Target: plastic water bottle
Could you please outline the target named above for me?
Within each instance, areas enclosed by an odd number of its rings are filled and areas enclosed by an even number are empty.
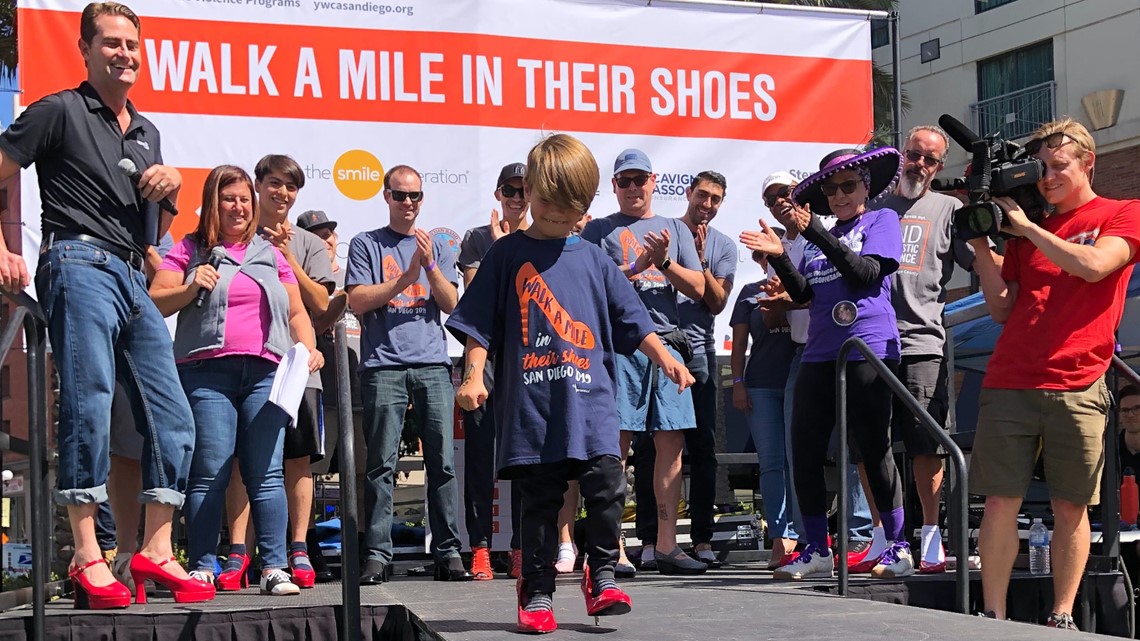
[[[1029,533],[1030,573],[1036,575],[1049,574],[1051,570],[1050,557],[1050,533],[1043,523],[1041,518],[1034,518]]]

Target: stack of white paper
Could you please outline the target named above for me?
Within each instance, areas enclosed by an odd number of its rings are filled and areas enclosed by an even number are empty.
[[[310,373],[308,366],[310,352],[302,343],[298,342],[285,354],[279,364],[270,394],[269,401],[283,409],[292,419],[291,428],[296,425],[299,407],[304,394]]]

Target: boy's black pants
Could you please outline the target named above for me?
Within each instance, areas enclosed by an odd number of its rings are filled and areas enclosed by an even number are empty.
[[[606,455],[586,461],[568,459],[560,462],[518,466],[511,470],[512,488],[518,490],[522,498],[521,536],[522,572],[527,597],[539,593],[552,594],[555,589],[556,571],[554,567],[558,550],[558,515],[569,480],[577,480],[586,511],[585,526],[587,564],[592,578],[613,577],[615,565],[619,557],[620,523],[624,507],[625,481],[621,462],[617,457]]]

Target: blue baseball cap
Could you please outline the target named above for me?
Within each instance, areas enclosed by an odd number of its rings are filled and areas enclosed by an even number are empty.
[[[621,152],[615,161],[613,174],[616,175],[627,170],[638,170],[652,173],[652,166],[648,157],[643,151],[634,148],[630,148]]]

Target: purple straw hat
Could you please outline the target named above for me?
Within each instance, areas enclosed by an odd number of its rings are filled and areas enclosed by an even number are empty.
[[[865,167],[870,174],[868,203],[893,187],[901,172],[902,165],[900,153],[892,147],[883,147],[862,153],[859,149],[841,149],[826,155],[820,163],[820,171],[803,180],[793,192],[792,197],[800,205],[810,205],[811,211],[817,215],[833,215],[830,209],[827,197],[823,195],[821,185],[830,177],[842,171]]]

